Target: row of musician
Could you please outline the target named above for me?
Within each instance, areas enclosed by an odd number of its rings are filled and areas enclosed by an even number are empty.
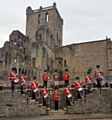
[[[49,77],[47,71],[48,70],[44,70],[44,74],[42,76],[43,83],[44,89],[43,87],[42,92],[41,94],[43,98],[43,106],[46,106],[46,101],[49,95],[54,95],[55,109],[56,110],[58,110],[58,102],[60,99],[60,94],[58,90],[58,82],[60,78],[60,76],[57,71],[56,69],[53,75],[54,85],[54,91],[49,93],[48,89],[47,88],[47,84]],[[27,78],[24,73],[23,71],[20,77],[20,79],[18,79],[18,77],[17,73],[16,73],[14,68],[12,68],[12,72],[10,74],[9,78],[11,82],[11,88],[13,92],[16,81],[17,82],[21,83],[20,84],[21,88],[21,94],[25,93],[24,92],[24,88],[26,88],[27,82]],[[70,75],[67,68],[66,70],[65,68],[65,73],[63,75],[63,79],[65,82],[64,95],[65,93],[67,106],[71,105],[71,103],[72,97],[73,97],[71,88],[69,86]],[[101,82],[104,80],[103,73],[100,69],[100,66],[98,65],[95,67],[97,68],[94,74],[96,79],[98,88],[102,87],[101,86]],[[38,82],[36,78],[37,77],[33,77],[33,80],[30,85],[30,88],[32,92],[32,99],[35,99],[36,98],[36,94],[38,91]],[[77,96],[80,100],[81,98],[81,93],[83,89],[82,82],[81,82],[79,77],[76,77],[76,81],[74,83],[74,88],[75,88],[77,92]],[[88,70],[87,75],[85,79],[86,86],[88,87],[88,92],[92,92],[92,76],[91,78],[90,73]]]

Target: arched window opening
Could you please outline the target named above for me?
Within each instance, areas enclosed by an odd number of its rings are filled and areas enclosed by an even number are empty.
[[[49,20],[49,18],[48,11],[45,16],[45,22],[48,22]]]

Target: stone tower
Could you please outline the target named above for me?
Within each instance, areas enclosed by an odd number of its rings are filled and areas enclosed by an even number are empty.
[[[31,7],[28,7],[26,10],[26,16],[27,14],[26,21],[26,36],[28,36],[32,43],[33,42],[37,42],[37,41],[39,42],[43,41],[51,47],[51,48],[58,47],[62,46],[63,32],[63,20],[60,15],[56,7],[56,3],[53,3],[53,6],[45,7],[40,6],[40,9],[34,10],[33,11]]]

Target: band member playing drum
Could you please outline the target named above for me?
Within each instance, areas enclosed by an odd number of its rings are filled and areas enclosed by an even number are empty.
[[[76,77],[76,81],[74,83],[74,88],[76,89],[77,93],[78,100],[79,99],[81,99],[81,93],[79,93],[83,90],[82,86],[82,82],[81,82],[79,77]]]
[[[65,89],[64,90],[64,94],[66,97],[66,102],[67,106],[71,106],[71,102],[70,101],[72,100],[70,100],[72,97],[72,91],[70,87],[66,85]]]
[[[31,82],[30,89],[31,87],[32,95],[32,99],[36,99],[36,94],[35,94],[38,90],[38,82],[36,81],[36,77],[33,77],[33,82]]]
[[[25,89],[23,88],[27,86],[26,85],[27,77],[26,77],[24,72],[22,70],[22,73],[20,77],[20,78],[19,82],[20,81],[21,93],[22,95],[24,93],[23,89]]]
[[[88,90],[88,93],[91,93],[92,91],[92,77],[90,76],[90,72],[88,70],[87,75],[85,79],[85,82],[87,86]]]
[[[47,101],[49,91],[48,90],[45,85],[44,88],[42,90],[43,104],[43,106],[46,106],[46,99]]]
[[[58,73],[56,69],[53,75],[54,85],[54,89],[57,89],[59,87],[59,83],[58,83],[60,79],[60,75]]]
[[[57,87],[52,94],[54,95],[54,98],[55,110],[58,110],[59,109],[59,105],[58,105],[60,98],[60,94],[58,90],[57,91]]]
[[[16,68],[12,68],[12,72],[10,73],[9,77],[11,84],[12,95],[13,97],[13,92],[15,88],[15,82],[16,80],[19,81],[18,78],[18,76],[16,72]]]
[[[65,81],[65,85],[69,85],[70,75],[68,72],[68,69],[65,69],[65,73],[63,75],[63,80]]]
[[[104,78],[103,75],[103,71],[100,70],[100,65],[96,65],[97,70],[94,72],[95,77],[97,82],[98,89],[101,88],[101,82]]]

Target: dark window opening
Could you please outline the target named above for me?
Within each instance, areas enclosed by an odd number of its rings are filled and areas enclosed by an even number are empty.
[[[38,23],[41,23],[41,15],[39,13],[38,18]]]
[[[39,40],[43,39],[42,38],[42,35],[40,33],[39,35]]]
[[[62,65],[62,63],[63,62],[59,61],[59,64]]]
[[[20,35],[18,35],[18,39],[20,39]]]
[[[66,67],[66,60],[64,60],[64,67]]]
[[[25,47],[23,53],[24,51],[24,55],[26,51]]]
[[[35,58],[32,58],[32,67],[35,67]]]
[[[53,36],[51,34],[51,39],[53,39]]]
[[[57,44],[58,42],[58,33],[57,35]]]

